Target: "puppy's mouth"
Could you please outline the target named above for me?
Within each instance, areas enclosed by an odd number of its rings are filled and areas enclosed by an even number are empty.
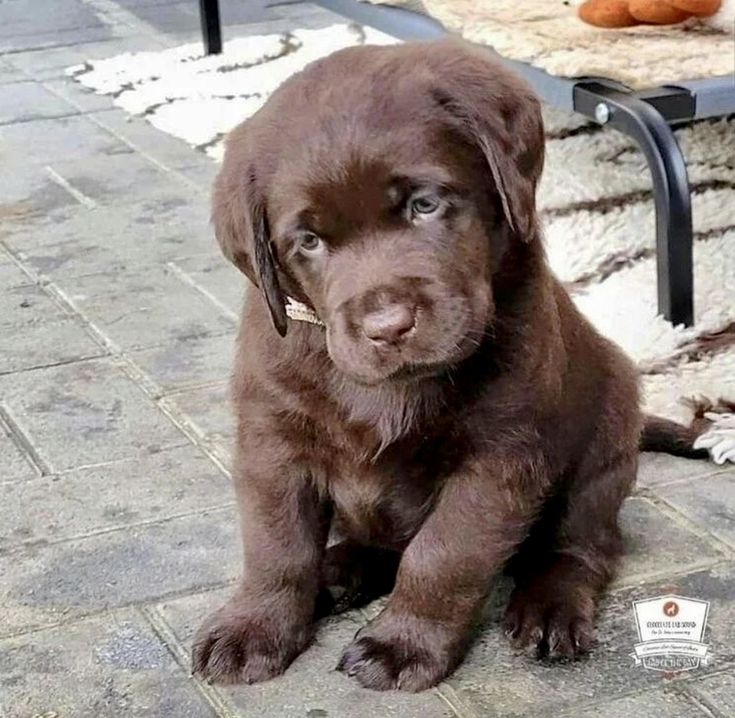
[[[425,380],[440,378],[475,352],[483,341],[487,316],[485,307],[476,308],[465,301],[458,307],[445,307],[442,315],[438,317],[426,317],[424,322],[418,322],[397,341],[381,343],[371,342],[355,332],[349,331],[350,325],[338,322],[327,322],[327,350],[337,369],[355,382],[368,386],[395,383],[407,384]]]
[[[368,373],[337,365],[341,372],[357,383],[366,386],[377,386],[383,384],[412,384],[427,379],[438,378],[449,369],[449,365],[442,363],[426,363],[424,364],[404,364],[388,372],[382,372]]]
[[[427,378],[437,377],[446,372],[450,366],[443,362],[429,362],[431,363],[406,364],[399,367],[387,375],[383,381],[409,382]]]
[[[332,360],[339,370],[358,383],[368,386],[393,383],[409,384],[423,380],[440,378],[474,352],[477,344],[466,336],[465,340],[454,341],[451,350],[447,348],[425,358],[418,356],[402,356],[399,352],[392,358],[377,363],[357,361],[352,358],[347,358],[339,352],[335,354],[330,353]],[[366,353],[364,347],[355,353],[362,359]]]

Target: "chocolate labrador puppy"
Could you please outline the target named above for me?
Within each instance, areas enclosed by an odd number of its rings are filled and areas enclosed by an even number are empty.
[[[634,482],[644,419],[639,408],[636,373],[630,361],[586,322],[545,264],[534,199],[545,153],[540,105],[528,87],[482,50],[454,41],[384,47],[353,47],[316,62],[284,83],[259,112],[231,133],[212,199],[215,231],[224,253],[259,290],[249,291],[242,318],[233,383],[237,422],[234,474],[244,543],[245,577],[232,599],[204,624],[194,642],[193,669],[217,682],[255,682],[279,675],[311,640],[315,615],[337,596],[337,609],[391,591],[386,607],[347,647],[338,666],[368,688],[419,691],[442,681],[461,660],[491,580],[505,566],[516,580],[505,621],[512,640],[550,657],[573,657],[593,645],[593,609],[623,550],[617,515]],[[663,449],[678,430],[680,453],[692,453],[685,429],[657,421],[652,435]]]

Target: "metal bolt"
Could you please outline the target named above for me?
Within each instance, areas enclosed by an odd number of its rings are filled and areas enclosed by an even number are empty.
[[[607,123],[610,117],[610,108],[605,102],[601,102],[596,105],[595,110],[595,119],[601,124]]]

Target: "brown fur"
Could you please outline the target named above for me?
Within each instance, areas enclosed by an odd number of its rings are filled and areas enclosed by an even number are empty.
[[[444,679],[461,660],[478,610],[494,576],[506,565],[517,582],[507,613],[507,631],[518,642],[551,657],[571,657],[591,648],[594,605],[622,552],[617,512],[634,483],[642,424],[634,366],[580,315],[546,264],[536,221],[535,188],[542,169],[544,137],[538,102],[527,87],[482,51],[454,41],[347,49],[317,62],[286,82],[257,114],[231,133],[212,202],[215,229],[224,252],[261,290],[250,290],[241,324],[233,387],[238,424],[234,479],[240,507],[245,561],[244,581],[231,600],[200,629],[194,646],[194,669],[217,682],[258,681],[280,674],[311,639],[315,612],[343,608],[392,590],[385,610],[360,631],[342,657],[339,667],[368,688],[422,690]],[[313,307],[327,327],[287,320],[283,305],[286,294]],[[367,337],[368,328],[395,333],[387,340]],[[310,254],[311,232],[324,240]],[[343,541],[327,548],[329,533]]]

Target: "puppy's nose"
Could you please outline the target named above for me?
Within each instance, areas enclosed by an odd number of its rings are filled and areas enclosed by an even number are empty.
[[[406,334],[415,326],[415,308],[399,303],[395,303],[383,307],[375,311],[366,314],[362,321],[363,332],[370,340],[376,343],[396,343],[403,339]]]

